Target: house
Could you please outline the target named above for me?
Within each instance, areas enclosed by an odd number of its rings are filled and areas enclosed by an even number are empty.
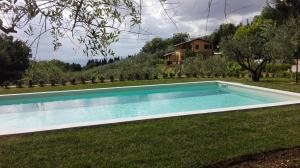
[[[178,44],[174,46],[176,51],[168,53],[164,55],[165,60],[167,60],[167,64],[170,65],[180,65],[184,59],[186,51],[189,50],[193,52],[198,53],[204,56],[204,58],[206,58],[213,55],[213,44],[210,42],[201,38],[196,38],[189,41]]]

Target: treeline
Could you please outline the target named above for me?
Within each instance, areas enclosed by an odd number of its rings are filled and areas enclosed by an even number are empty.
[[[113,58],[108,58],[110,59],[105,58],[101,59],[92,59],[88,60],[86,66],[83,68],[87,69],[90,69],[98,66],[102,66],[104,65],[113,63],[120,60],[120,57],[115,57]]]

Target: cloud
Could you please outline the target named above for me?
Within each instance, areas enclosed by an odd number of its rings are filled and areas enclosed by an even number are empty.
[[[254,16],[258,15],[266,4],[264,0],[227,0],[226,10],[227,18],[225,18],[225,0],[213,0],[208,21],[207,23],[208,7],[208,0],[168,0],[166,5],[164,6],[168,13],[174,20],[178,28],[179,32],[187,32],[193,37],[206,35],[218,28],[221,23],[232,23],[237,24],[244,22],[248,19],[251,20]],[[160,4],[159,0],[149,0],[143,1],[142,10],[142,19],[141,30],[137,25],[133,30],[137,32],[147,33],[152,35],[140,35],[124,32],[121,34],[119,42],[112,44],[111,48],[116,52],[116,56],[124,57],[128,55],[132,55],[140,50],[146,41],[150,40],[154,37],[168,38],[178,31],[177,29],[167,16]],[[57,51],[53,51],[52,41],[49,34],[47,34],[40,39],[39,49],[37,55],[37,59],[41,60],[58,59],[68,62],[77,62],[83,64],[90,58],[83,56],[80,46],[74,46],[68,38],[62,39],[63,46]],[[18,38],[24,38],[24,33],[19,33]],[[207,25],[207,32],[206,29],[206,23]]]

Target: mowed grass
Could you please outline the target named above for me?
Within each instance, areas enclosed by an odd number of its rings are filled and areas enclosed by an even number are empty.
[[[178,83],[185,82],[192,82],[205,81],[220,80],[232,82],[236,82],[265,87],[276,88],[296,92],[300,92],[300,87],[295,87],[297,86],[292,79],[269,78],[262,79],[261,82],[253,82],[248,78],[177,78],[173,79],[169,79],[149,80],[123,81],[124,82],[113,82],[97,83],[93,84],[89,83],[85,84],[69,85],[64,86],[60,85],[54,86],[49,86],[49,85],[42,87],[36,86],[32,88],[29,88],[25,86],[22,88],[18,88],[12,87],[8,89],[0,88],[0,95],[5,94],[30,93],[33,92],[61,91],[66,90],[91,89],[96,88],[118,87],[127,86],[145,85],[160,84]]]
[[[99,126],[69,129],[38,133],[0,137],[0,167],[200,167],[226,159],[238,156],[257,153],[270,150],[300,146],[300,105],[289,106],[229,112],[178,117],[134,122]],[[245,79],[225,79],[225,80],[245,83],[273,88],[300,92],[300,86],[288,80],[279,79],[265,80],[255,83]],[[183,82],[179,80],[165,80],[160,83]],[[153,81],[137,81],[147,85]],[[187,79],[190,80],[200,80],[198,79]]]

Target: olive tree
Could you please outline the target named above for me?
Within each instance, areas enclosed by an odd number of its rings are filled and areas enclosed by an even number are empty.
[[[271,48],[274,55],[275,55],[282,60],[292,62],[296,59],[297,64],[300,62],[298,62],[300,55],[300,17],[296,18],[291,18],[288,20],[283,24],[277,28],[273,30],[275,34],[274,38],[268,43],[269,47]],[[296,82],[298,82],[298,75],[296,75]],[[296,66],[297,68],[296,73],[298,73],[298,66]]]
[[[235,34],[233,38],[222,42],[221,47],[225,55],[237,62],[243,68],[251,73],[252,79],[254,81],[259,81],[261,74],[267,63],[273,59],[273,56],[269,47],[267,43],[269,42],[272,35],[269,31],[273,26],[273,21],[259,18],[256,18],[250,25],[246,25],[239,27]]]
[[[56,49],[63,44],[59,41],[64,38],[70,38],[84,46],[82,51],[86,54],[103,54],[101,55],[113,54],[112,50],[108,48],[109,44],[117,41],[117,37],[121,31],[126,31],[123,23],[129,22],[131,26],[141,22],[141,18],[139,4],[131,0],[49,0],[2,0],[0,3],[0,13],[4,16],[0,18],[0,30],[6,34],[16,33],[26,27],[27,27],[26,33],[30,36],[34,36],[31,44],[38,42],[42,35],[48,32],[52,35],[54,49]]]

